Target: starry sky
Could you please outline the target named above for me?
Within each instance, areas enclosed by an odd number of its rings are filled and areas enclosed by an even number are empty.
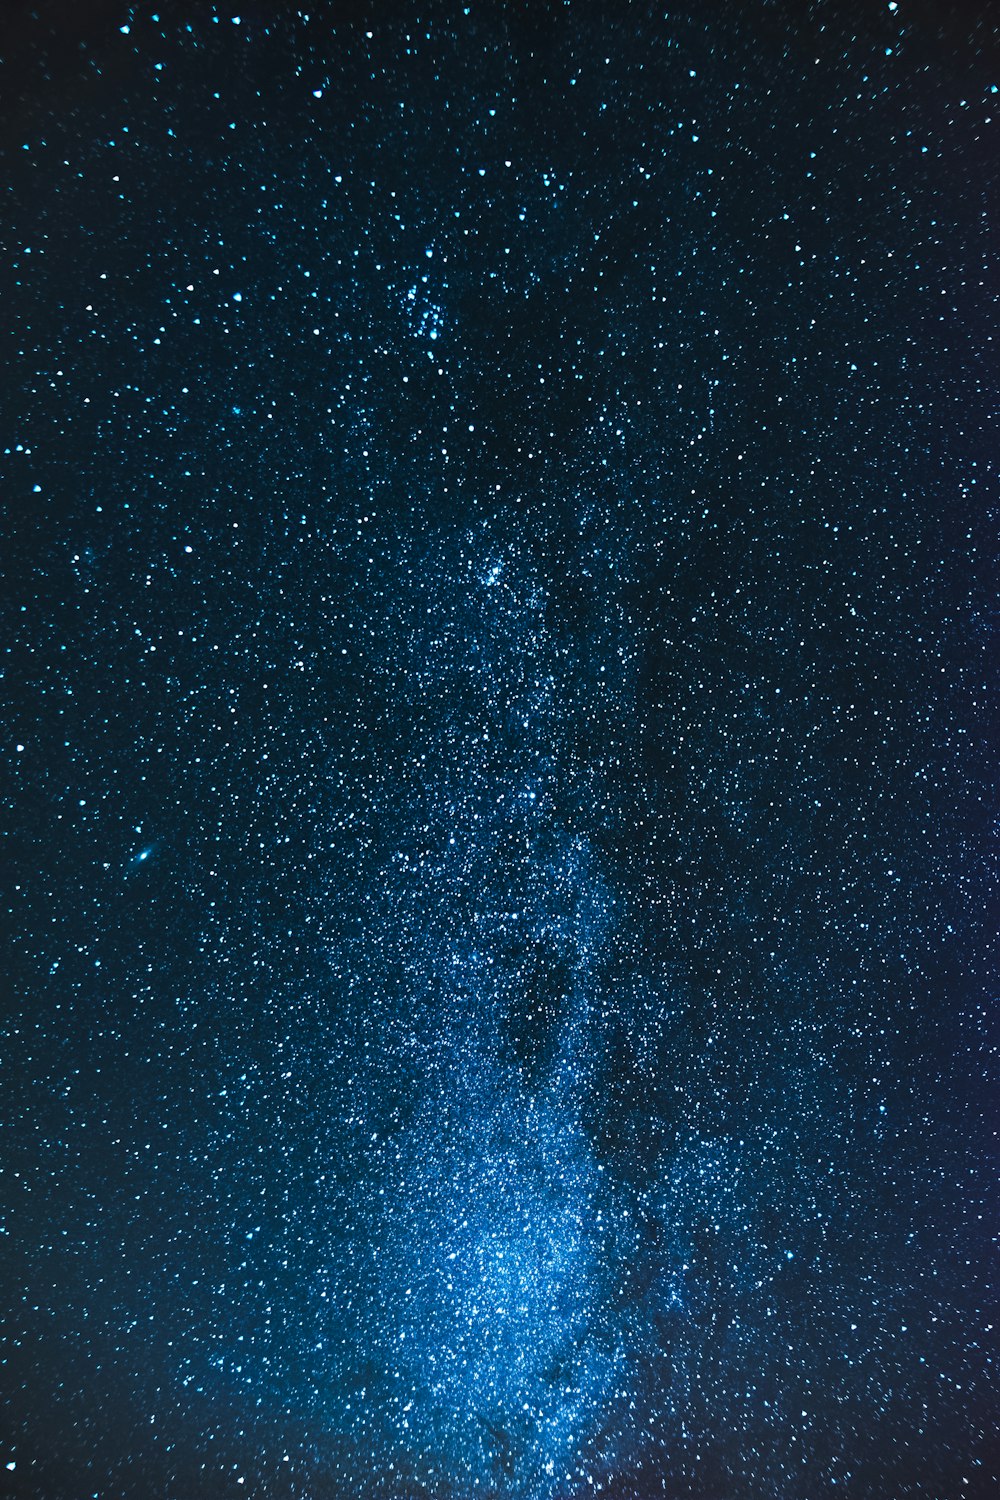
[[[742,1],[310,4],[16,0],[0,19],[0,487],[2,491],[2,1008],[0,1012],[0,1495],[17,1500],[800,1500],[997,1495],[995,798],[1000,20],[989,4]]]

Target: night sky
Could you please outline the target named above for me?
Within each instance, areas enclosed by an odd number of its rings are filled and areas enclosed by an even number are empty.
[[[1000,241],[1000,12],[989,4],[737,0],[333,5],[7,0],[0,26],[0,451],[3,500],[0,1130],[0,1495],[26,1500],[794,1500],[994,1497],[999,1491],[995,757]]]

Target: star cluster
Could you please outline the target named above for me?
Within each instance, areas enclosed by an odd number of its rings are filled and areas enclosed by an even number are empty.
[[[0,19],[0,345],[4,369],[3,911],[0,1491],[20,1500],[272,1497],[288,1500],[796,1500],[990,1496],[997,1492],[995,1023],[996,353],[997,24],[985,6],[748,3],[606,8],[594,3],[175,6],[47,1]]]

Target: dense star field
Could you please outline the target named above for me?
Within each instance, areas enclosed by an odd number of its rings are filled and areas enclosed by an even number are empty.
[[[1000,120],[1000,12],[985,4],[600,3],[304,5],[38,0],[6,6],[0,24],[0,308],[3,607],[0,1494],[24,1500],[682,1500],[979,1499],[1000,1493],[997,1357],[995,698]]]

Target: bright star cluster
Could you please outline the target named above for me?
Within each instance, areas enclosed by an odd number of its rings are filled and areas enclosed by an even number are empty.
[[[44,0],[0,15],[0,355],[3,365],[3,990],[0,1017],[0,1495],[29,1500],[986,1500],[1000,1492],[996,1427],[996,536],[995,192],[1000,32],[990,9],[929,0],[612,7],[589,1],[282,5]]]

